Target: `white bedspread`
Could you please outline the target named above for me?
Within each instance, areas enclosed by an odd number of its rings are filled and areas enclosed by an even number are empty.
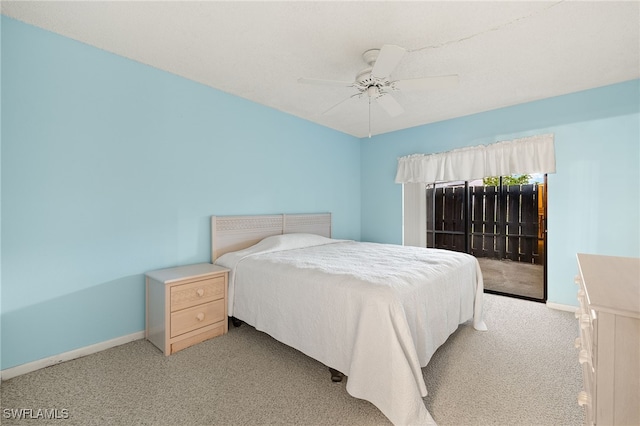
[[[289,234],[268,238],[249,249],[224,255],[215,262],[231,269],[229,296],[229,313],[294,348],[348,376],[346,389],[352,396],[370,401],[395,424],[436,424],[421,399],[428,394],[421,368],[425,367],[436,350],[460,324],[472,319],[476,329],[486,330],[482,317],[483,281],[477,261],[473,256],[444,250],[336,240],[305,234]]]

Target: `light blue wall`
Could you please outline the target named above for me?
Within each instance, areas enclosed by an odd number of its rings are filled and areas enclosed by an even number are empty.
[[[441,152],[457,148],[546,133],[555,133],[557,172],[548,176],[548,301],[561,304],[576,305],[574,278],[577,271],[575,253],[580,252],[640,257],[640,79],[610,86],[492,111],[382,135],[362,142],[361,168],[362,172],[362,240],[401,244],[402,236],[402,186],[393,183],[397,164],[397,158],[408,154]]]
[[[2,104],[1,189],[2,369],[144,330],[144,271],[210,260],[209,215],[317,212],[332,211],[334,237],[360,239],[360,140],[317,125],[4,17],[2,17]]]
[[[638,192],[640,155],[639,81],[635,81],[360,140],[70,40],[2,17],[0,181],[0,208],[1,364],[3,369],[142,330],[144,326],[144,272],[152,269],[209,260],[209,215],[332,211],[335,237],[395,243],[401,242],[401,186],[393,183],[397,157],[417,152],[433,152],[548,132],[555,133],[559,173],[549,176],[549,301],[574,305],[575,253],[579,251],[640,256],[640,197]]]
[[[0,19],[0,207],[2,204],[2,190],[1,192],[2,182],[1,178],[2,176],[2,158],[1,154],[2,150],[2,79],[2,56],[1,52],[2,40],[2,24],[4,20]],[[0,242],[0,370],[2,365],[2,318],[1,314],[2,298],[2,245]],[[0,241],[1,243],[2,230],[1,207],[0,210]]]

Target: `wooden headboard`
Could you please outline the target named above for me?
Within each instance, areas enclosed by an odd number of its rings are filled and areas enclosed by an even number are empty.
[[[269,236],[290,233],[311,233],[331,238],[331,213],[319,213],[317,214],[287,214],[243,216],[211,216],[211,258],[212,264],[219,257],[227,252],[240,250],[251,246]]]

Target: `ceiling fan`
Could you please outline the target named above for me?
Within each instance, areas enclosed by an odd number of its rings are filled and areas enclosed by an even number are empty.
[[[322,113],[326,114],[343,103],[354,97],[362,98],[366,96],[369,102],[369,137],[371,137],[371,100],[375,101],[379,105],[392,117],[402,114],[404,109],[390,93],[394,91],[404,91],[438,89],[455,87],[458,82],[458,75],[435,76],[402,80],[390,80],[390,76],[406,52],[404,48],[394,45],[386,44],[380,49],[371,49],[364,52],[362,56],[368,67],[359,72],[353,82],[340,81],[309,78],[299,78],[298,83],[306,84],[345,87],[354,87],[357,92]]]

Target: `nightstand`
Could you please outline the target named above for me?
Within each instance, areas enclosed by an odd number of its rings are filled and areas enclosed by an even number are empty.
[[[225,334],[228,330],[227,311],[227,286],[229,269],[208,263],[203,263],[153,271],[146,273],[146,322],[145,337],[164,352],[166,356],[205,340]]]

